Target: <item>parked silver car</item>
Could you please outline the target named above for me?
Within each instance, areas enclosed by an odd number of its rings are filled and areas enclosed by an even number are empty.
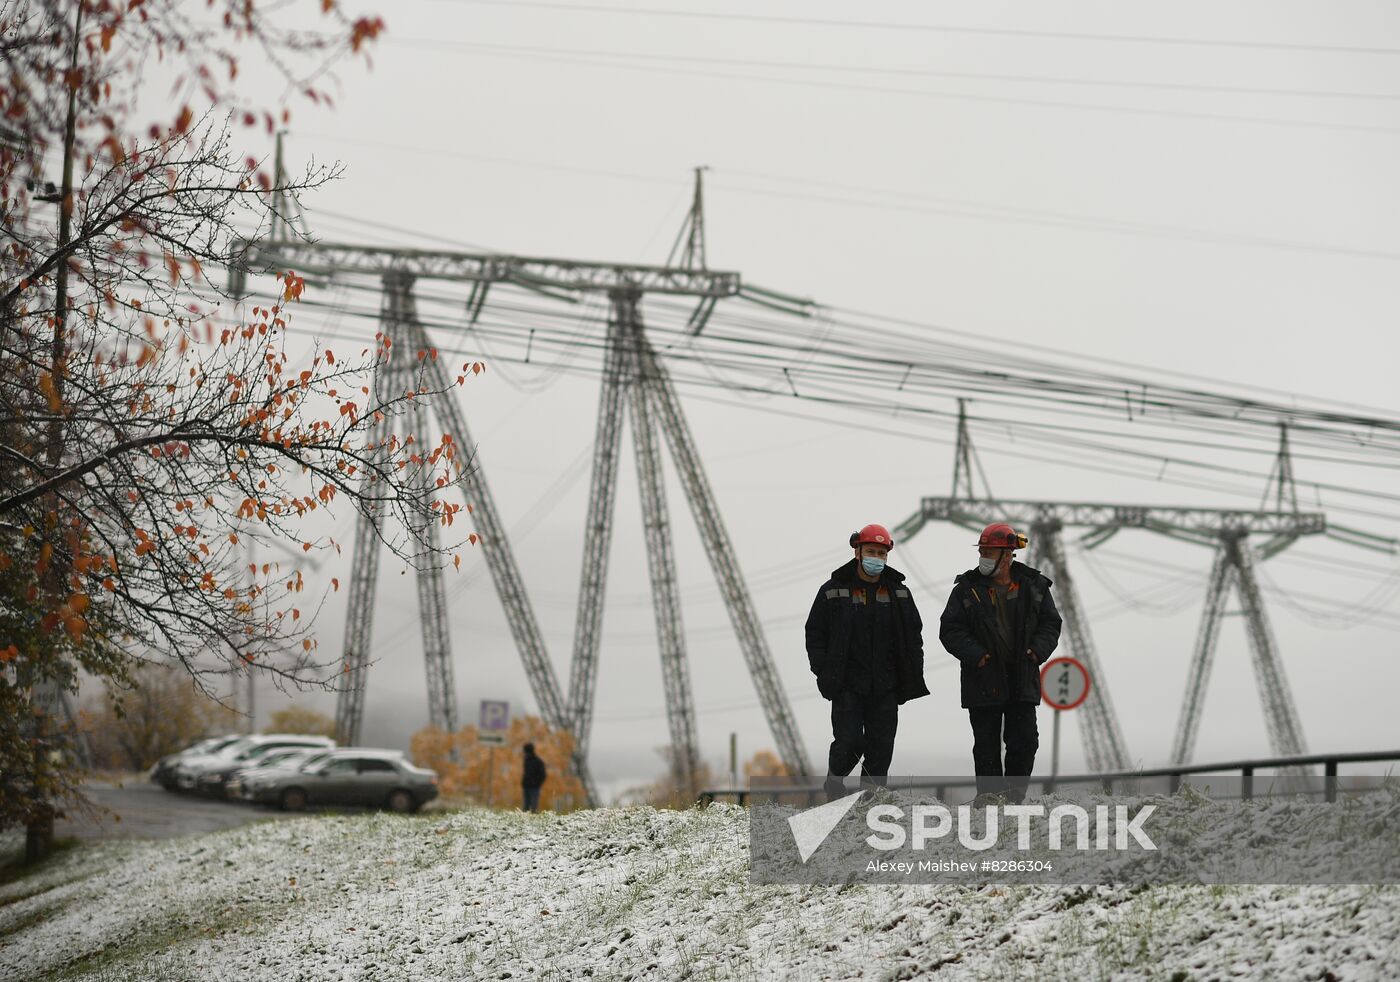
[[[264,734],[245,737],[228,745],[212,755],[200,755],[182,758],[175,767],[175,787],[181,791],[204,790],[222,796],[224,782],[233,771],[258,759],[267,752],[283,748],[334,746],[334,741],[326,737],[302,734]],[[201,785],[200,779],[208,773],[218,779]]]
[[[295,748],[270,752],[260,761],[234,772],[225,785],[226,796],[247,801],[257,801],[256,791],[260,786],[276,778],[281,772],[294,771],[303,766],[315,763],[347,748]]]
[[[271,750],[255,760],[234,769],[224,780],[223,789],[225,798],[241,798],[243,785],[249,776],[261,771],[279,767],[294,767],[305,761],[312,754],[324,752],[325,748],[291,747]]]
[[[256,800],[288,810],[301,810],[311,805],[361,805],[386,808],[398,812],[414,812],[438,795],[438,776],[434,771],[409,764],[400,751],[341,747],[324,758],[293,770],[274,769],[260,780],[253,793]]]

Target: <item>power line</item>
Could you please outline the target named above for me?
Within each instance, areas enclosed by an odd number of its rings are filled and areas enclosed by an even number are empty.
[[[909,212],[1025,226],[1055,228],[1220,245],[1310,253],[1386,261],[1400,260],[1400,252],[1324,244],[1223,232],[1115,218],[1006,205],[909,191],[813,180],[796,176],[717,168],[720,180],[710,182],[711,189],[733,193],[886,211]],[[527,167],[594,178],[684,187],[684,180],[616,170],[404,144],[331,134],[306,132],[307,136],[326,141],[510,167]],[[794,184],[852,192],[884,200],[871,200],[791,190]],[[725,174],[783,185],[778,188],[751,187],[722,180]]]
[[[838,398],[819,395],[803,395],[803,401],[871,414],[880,414],[880,409],[870,406],[869,399],[860,397]],[[1233,487],[1217,482],[1195,481],[1173,475],[1166,479],[1168,483],[1251,498],[1257,497],[1257,487]],[[1082,469],[1142,480],[1152,480],[1145,473],[1112,467],[1081,457],[1073,462]],[[1196,461],[1177,461],[1208,472],[1243,474],[1251,478],[1256,485],[1264,480],[1264,473]],[[1016,457],[1022,460],[1031,460],[1063,466],[1067,460],[1017,448]],[[1395,521],[1396,515],[1347,506],[1334,506],[1332,510]],[[712,382],[676,373],[674,377],[678,384],[703,388],[716,388]],[[1355,495],[1388,499],[1394,496],[1379,492],[1328,485],[1335,490]],[[905,407],[911,417],[941,415],[940,411],[916,407]],[[354,316],[377,322],[379,312],[369,309],[350,312]],[[593,368],[579,368],[576,373],[596,378],[601,370]],[[802,415],[764,406],[764,411],[788,415]],[[466,349],[439,345],[439,350],[468,353]],[[923,437],[919,438],[925,442],[946,442]],[[425,327],[443,326],[426,320]],[[1159,460],[1163,458],[1148,454],[1148,459]],[[868,429],[858,424],[851,424],[856,429]],[[731,406],[731,400],[716,400]],[[478,321],[478,331],[483,325]],[[704,398],[696,394],[693,398]],[[829,424],[832,420],[821,420]]]
[[[1245,95],[1256,95],[1382,101],[1398,101],[1398,93],[1344,91],[1094,78],[881,67],[691,55],[673,52],[663,53],[582,48],[567,48],[386,35],[385,41],[396,44],[487,52],[518,53],[547,56],[569,56],[596,59],[627,59],[648,62],[682,62],[795,71],[826,72],[837,74],[878,75],[911,78],[931,78],[1012,83],[1046,84],[1153,91]]]
[[[1335,414],[1326,411],[1302,410],[1294,407],[1268,406],[1252,401],[1239,403],[1222,400],[1217,394],[1204,394],[1214,401],[1195,406],[1169,401],[1181,398],[1181,393],[1172,392],[1168,397],[1152,396],[1153,404],[1169,413],[1182,412],[1202,416],[1217,423],[1234,422],[1244,423],[1265,422],[1272,427],[1280,419],[1290,419],[1301,428],[1304,421],[1317,420],[1332,425],[1363,425],[1371,428],[1382,427],[1388,430],[1400,429],[1400,422]],[[808,389],[812,389],[811,381],[825,378],[838,382],[892,381],[890,375],[872,374],[869,366],[833,368],[829,366],[793,366],[790,359],[774,360],[765,355],[756,355],[757,361],[734,361],[730,367],[740,370],[753,368],[788,369],[792,377],[802,380]],[[572,350],[584,342],[578,331],[562,337],[550,337],[545,329],[532,326],[526,330],[540,332],[540,346],[560,346]],[[1087,401],[1077,397],[1064,405],[1072,408],[1078,406],[1077,412],[1102,418],[1103,406],[1100,401],[1105,393],[1091,389],[1086,392],[1095,399]],[[950,414],[945,410],[889,402],[882,408],[899,410],[937,417],[947,418]],[[1056,401],[1041,385],[1042,390],[1031,399],[1001,398],[1003,402],[1033,402],[1040,408],[1046,408]],[[1187,463],[1181,459],[1123,448],[1113,448],[1113,452],[1126,453],[1169,463]],[[994,401],[996,386],[1010,380],[991,379],[980,388],[993,391],[981,393],[986,401]],[[1052,427],[1048,427],[1046,433],[1040,435],[1040,439],[1052,439],[1067,443],[1069,439]],[[1345,437],[1350,441],[1355,438],[1328,428],[1320,429],[1314,428],[1316,433],[1334,439]],[[1355,488],[1313,482],[1315,487],[1354,494]],[[744,386],[731,381],[726,384],[728,388],[740,390],[747,388],[762,392],[768,391],[764,386]],[[502,323],[507,332],[505,336],[520,337],[521,327],[514,324]],[[987,425],[999,427],[1022,425],[1015,422],[988,418]],[[372,318],[377,317],[377,312],[368,308],[362,308],[352,311],[357,316]],[[1156,419],[1154,425],[1180,426],[1180,420]],[[957,384],[946,377],[939,381],[939,395],[943,394],[948,384]],[[694,357],[677,351],[670,356],[675,359],[696,361]],[[1255,414],[1254,418],[1241,417],[1242,408],[1250,408]],[[1256,472],[1233,468],[1232,472],[1258,477]],[[1138,432],[1129,437],[1135,440],[1145,436],[1150,439],[1156,436]],[[437,321],[433,326],[455,328],[459,325]],[[472,329],[484,334],[488,327],[480,322]],[[1329,462],[1354,464],[1358,461],[1328,458]],[[544,311],[522,308],[529,311],[531,318],[543,315]],[[1072,386],[1051,386],[1071,393],[1078,391]],[[926,387],[929,380],[915,378],[915,385]],[[851,400],[836,398],[827,401],[839,403]],[[706,362],[715,363],[714,356],[705,356]],[[1191,441],[1175,441],[1172,437],[1167,440],[1191,445]],[[1366,462],[1366,466],[1386,466],[1373,462]],[[1187,392],[1186,397],[1193,398],[1199,394]],[[1347,443],[1346,447],[1349,451],[1358,449]],[[870,403],[868,395],[862,398],[863,403]],[[978,385],[971,385],[970,389],[977,390]],[[1113,398],[1114,394],[1111,390],[1106,394]],[[312,300],[309,304],[313,306],[319,302]],[[845,344],[838,339],[837,346]],[[1141,407],[1137,418],[1141,419]],[[841,359],[849,361],[843,354]],[[1365,441],[1374,444],[1374,440]]]
[[[963,101],[981,104],[1014,105],[1172,119],[1184,119],[1247,125],[1306,128],[1334,131],[1372,133],[1389,135],[1400,134],[1400,128],[1322,120],[1303,120],[1241,114],[1218,113],[1068,101],[1059,99],[1004,96],[904,88],[894,86],[793,79],[767,75],[712,71],[565,56],[550,57],[519,52],[481,51],[485,56],[553,61],[560,63],[664,75],[763,83],[804,88],[820,87],[843,91],[905,96],[944,101]]]
[[[797,18],[758,14],[646,8],[598,4],[576,4],[553,2],[546,0],[450,0],[457,3],[557,10],[578,13],[619,13],[640,16],[783,24],[797,26],[871,29],[1081,41],[1211,47],[1348,54],[1397,55],[1400,49],[1376,46],[1330,45],[1313,43],[1201,38],[1131,34],[1054,31],[1018,28],[996,28],[910,22],[883,22],[818,18]]]

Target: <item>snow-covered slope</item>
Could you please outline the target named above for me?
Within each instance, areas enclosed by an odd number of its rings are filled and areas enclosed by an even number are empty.
[[[68,850],[37,873],[0,886],[0,979],[169,980],[709,979],[1118,978],[1400,979],[1400,887],[1159,887],[1142,890],[1104,887],[758,886],[748,883],[748,819],[744,810],[722,805],[703,810],[606,809],[563,816],[478,811],[410,817],[373,814],[263,823],[176,842],[87,844]]]

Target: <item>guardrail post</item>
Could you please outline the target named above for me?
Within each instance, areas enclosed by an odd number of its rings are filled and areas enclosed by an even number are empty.
[[[1242,768],[1242,781],[1241,796],[1242,800],[1252,800],[1254,766],[1246,766]]]
[[[1337,796],[1337,788],[1338,762],[1334,759],[1325,762],[1325,775],[1324,779],[1325,793],[1325,800],[1330,803],[1335,803]]]
[[[1175,795],[1179,792],[1182,774],[1174,771],[1169,777],[1169,795]]]

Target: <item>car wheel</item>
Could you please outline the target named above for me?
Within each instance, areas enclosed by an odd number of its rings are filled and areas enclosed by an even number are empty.
[[[407,791],[401,789],[393,792],[388,796],[387,805],[390,810],[399,813],[409,813],[416,810],[416,802],[412,795]]]
[[[281,794],[280,803],[283,810],[290,811],[302,811],[307,805],[307,794],[302,788],[288,788]]]

